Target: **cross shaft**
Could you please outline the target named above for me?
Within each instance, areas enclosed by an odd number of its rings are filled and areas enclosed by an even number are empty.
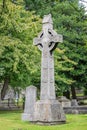
[[[55,99],[55,93],[54,78],[54,62],[53,51],[57,46],[58,43],[63,41],[62,35],[57,34],[53,29],[53,25],[51,15],[49,14],[50,15],[46,15],[43,20],[43,24],[42,31],[38,37],[36,38],[34,38],[34,45],[38,46],[38,47],[42,52],[41,68],[41,89],[40,98],[41,100],[50,99]]]

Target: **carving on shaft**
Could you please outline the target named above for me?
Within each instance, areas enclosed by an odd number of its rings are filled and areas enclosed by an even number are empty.
[[[62,35],[56,33],[53,29],[53,23],[52,21],[51,14],[47,15],[45,15],[42,22],[43,23],[42,30],[38,36],[39,37],[34,38],[34,45],[38,46],[38,47],[42,52],[41,70],[41,99],[55,99],[55,94],[54,79],[54,65],[53,50],[55,50],[56,46],[57,48],[58,43],[63,41]],[[45,87],[45,91],[46,91],[44,95],[43,91]],[[51,91],[52,90],[54,91]]]

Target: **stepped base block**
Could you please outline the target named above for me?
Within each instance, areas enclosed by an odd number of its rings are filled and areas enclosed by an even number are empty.
[[[66,118],[62,107],[60,103],[59,104],[58,100],[40,100],[36,102],[35,105],[34,119],[35,123],[40,124],[46,125],[44,124],[48,125],[52,125],[64,123],[66,122]]]

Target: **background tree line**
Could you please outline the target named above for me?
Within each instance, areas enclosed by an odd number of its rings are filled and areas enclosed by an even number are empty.
[[[85,14],[85,10],[83,6],[79,4],[79,0],[43,0],[45,1],[39,0],[9,0],[11,1],[5,0],[0,0],[0,7],[1,5],[0,12],[0,72],[0,80],[4,82],[3,88],[2,91],[2,98],[4,97],[6,88],[7,88],[8,84],[10,84],[14,87],[21,86],[21,87],[25,87],[28,85],[32,84],[38,87],[39,89],[40,85],[40,53],[37,48],[33,46],[33,39],[38,33],[41,29],[41,20],[44,15],[51,13],[53,18],[54,26],[55,30],[59,33],[63,35],[64,41],[63,43],[59,45],[55,52],[55,78],[56,92],[57,94],[62,93],[68,96],[69,99],[69,93],[71,90],[72,94],[72,99],[76,99],[75,87],[76,88],[85,88],[86,90],[87,84],[87,15]]]

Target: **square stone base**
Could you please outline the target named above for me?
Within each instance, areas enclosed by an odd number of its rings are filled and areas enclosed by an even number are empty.
[[[48,125],[58,124],[65,123],[66,122],[66,118],[62,107],[60,103],[59,104],[58,100],[40,100],[36,102],[35,105],[34,120],[37,124],[48,124],[46,125],[50,124]]]

